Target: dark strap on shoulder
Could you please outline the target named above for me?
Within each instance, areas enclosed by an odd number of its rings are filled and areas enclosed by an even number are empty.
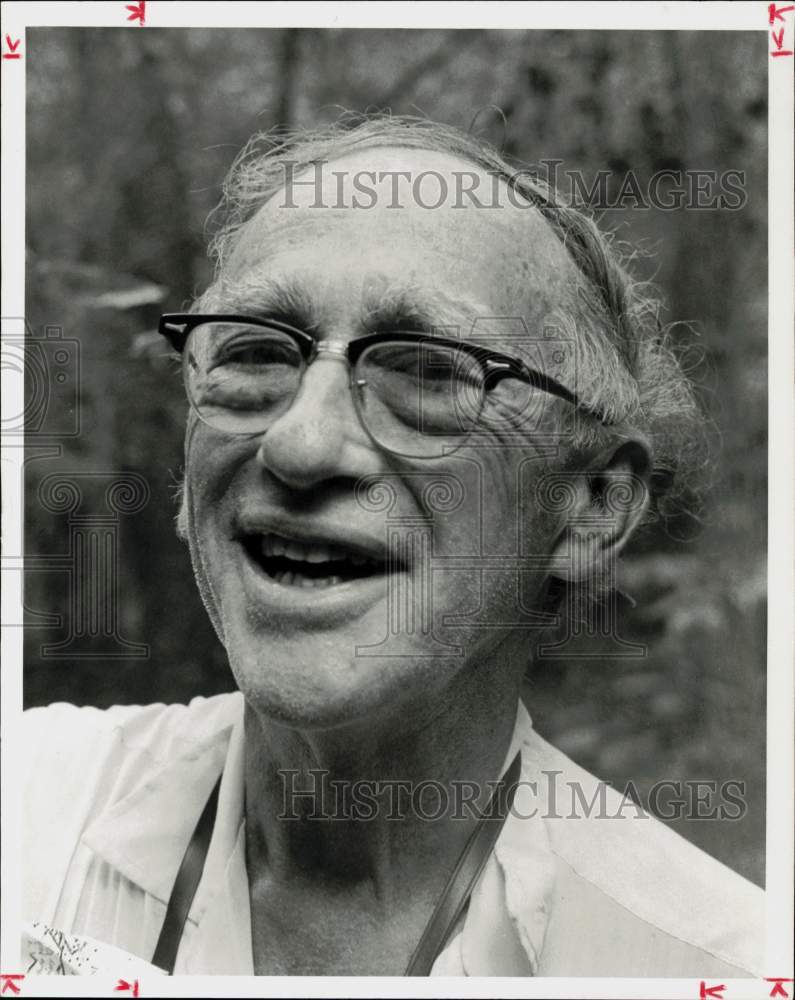
[[[201,877],[214,826],[221,778],[219,777],[204,807],[185,853],[170,896],[164,921],[151,963],[172,975],[185,923]]]
[[[514,759],[504,777],[495,788],[483,814],[474,829],[444,890],[406,970],[405,976],[427,976],[461,914],[498,838],[513,803],[521,771],[521,751]]]
[[[471,835],[443,892],[406,970],[405,976],[428,976],[434,962],[458,920],[489,857],[512,806],[521,772],[521,753],[517,753],[506,774],[495,788],[484,811]],[[220,783],[220,776],[209,797],[188,845],[174,884],[152,962],[170,975],[173,971],[185,923],[201,877],[215,821]]]

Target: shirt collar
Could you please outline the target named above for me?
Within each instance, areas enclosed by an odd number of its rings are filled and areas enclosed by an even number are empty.
[[[85,829],[82,841],[129,880],[166,905],[195,825],[216,780],[223,771],[216,820],[204,871],[191,911],[191,919],[199,923],[201,934],[193,935],[190,948],[181,950],[177,971],[208,974],[219,972],[219,959],[226,974],[253,974],[248,887],[245,863],[243,698],[238,694],[230,696],[230,712],[216,732],[155,772]],[[511,812],[472,896],[461,930],[438,957],[433,974],[445,974],[452,960],[468,975],[532,975],[536,970],[544,939],[554,881],[554,859],[534,789],[532,756],[523,748],[533,735],[532,720],[520,701],[511,742],[502,770],[522,751],[522,775]]]
[[[163,903],[168,901],[179,867],[202,810],[227,758],[233,725],[227,725],[193,746],[186,752],[156,767],[142,782],[116,802],[87,827],[81,841],[126,878]]]

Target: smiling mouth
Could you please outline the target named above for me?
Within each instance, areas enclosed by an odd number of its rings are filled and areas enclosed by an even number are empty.
[[[305,589],[323,589],[354,581],[383,575],[388,570],[385,561],[337,545],[302,542],[270,533],[245,535],[241,542],[249,557],[266,576],[281,586]]]

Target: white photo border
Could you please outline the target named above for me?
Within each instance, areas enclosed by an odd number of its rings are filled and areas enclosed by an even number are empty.
[[[795,589],[793,513],[795,509],[793,370],[793,244],[793,57],[769,57],[769,452],[767,776],[766,839],[767,944],[765,967],[767,976],[792,977],[793,793],[793,599]],[[769,32],[767,2],[714,3],[372,3],[205,3],[147,0],[146,25],[153,27],[364,27],[651,30],[671,29]],[[550,978],[446,979],[179,976],[140,981],[140,996],[257,996],[505,997],[688,998],[700,996],[698,979],[614,979]],[[2,310],[4,338],[7,318],[25,317],[25,28],[37,26],[124,26],[127,0],[108,2],[17,2],[2,5],[2,52],[8,52],[6,37],[21,41],[21,59],[2,60]],[[22,705],[22,628],[2,628],[2,739],[2,927],[0,931],[0,973],[19,973],[21,893],[21,832],[17,821],[23,791],[15,763],[21,751],[19,733]],[[21,559],[23,548],[22,474],[24,451],[3,442],[3,560]],[[22,996],[116,996],[117,981],[101,977],[25,977]],[[2,622],[22,621],[21,573],[3,574]],[[751,1000],[770,996],[771,984],[763,980],[733,979],[722,984],[725,1000]],[[23,412],[24,386],[19,373],[2,371],[3,417]],[[790,12],[786,30],[795,37],[795,13]]]

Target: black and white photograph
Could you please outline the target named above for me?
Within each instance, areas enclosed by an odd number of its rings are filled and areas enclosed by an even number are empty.
[[[455,995],[463,977],[480,977],[485,996],[792,997],[792,579],[792,74],[795,10],[768,4],[504,5],[513,27],[469,4],[173,4],[4,4],[3,489],[3,991],[45,996],[54,976],[81,976],[75,996],[256,995]]]

